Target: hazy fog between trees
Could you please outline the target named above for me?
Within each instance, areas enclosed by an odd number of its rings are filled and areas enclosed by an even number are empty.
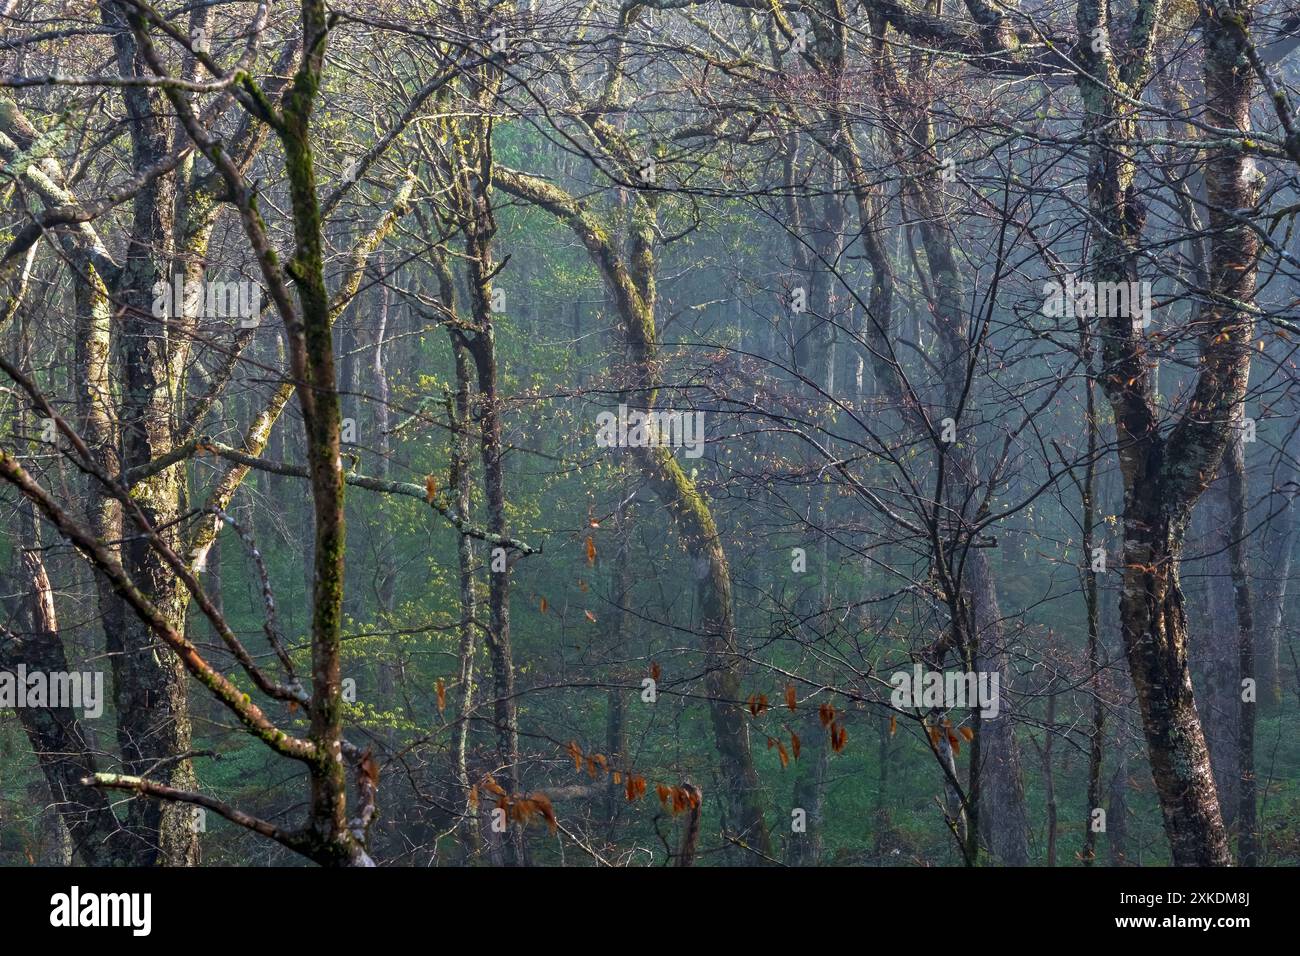
[[[646,866],[1212,866],[1300,864],[1297,505],[1300,482],[1300,14],[1281,0],[682,0],[152,3],[145,0],[0,0],[0,861],[7,865]]]

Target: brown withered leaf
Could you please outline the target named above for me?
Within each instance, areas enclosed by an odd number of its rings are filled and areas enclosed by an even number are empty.
[[[377,787],[379,779],[380,771],[379,765],[370,748],[368,748],[362,756],[359,765],[360,773],[367,779],[372,787]]]
[[[644,777],[639,775],[634,775],[629,773],[626,778],[625,794],[628,802],[632,802],[645,795],[647,785]]]
[[[574,763],[574,772],[582,770],[583,760],[583,753],[576,741],[571,740],[567,746],[567,750]]]
[[[830,730],[830,741],[832,749],[835,753],[841,753],[844,749],[847,742],[847,729],[842,725],[837,722],[832,724]]]
[[[672,788],[671,792],[672,796],[672,803],[671,812],[675,815],[687,809],[691,804],[689,793],[685,788],[680,786]]]
[[[558,821],[551,801],[545,793],[536,793],[531,795],[536,810],[546,822],[551,833],[556,833],[558,826]]]
[[[834,706],[828,702],[820,704],[818,713],[820,722],[823,727],[829,727],[834,723],[836,712]]]

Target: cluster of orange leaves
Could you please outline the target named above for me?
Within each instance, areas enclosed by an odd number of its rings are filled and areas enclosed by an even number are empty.
[[[767,749],[776,748],[783,769],[789,765],[790,755],[783,742],[775,738],[767,737]],[[799,759],[801,748],[801,741],[796,733],[790,730],[791,744],[791,749],[794,759]]]
[[[615,785],[623,784],[626,801],[633,802],[645,795],[648,786],[645,777],[629,771],[625,772],[610,768],[608,759],[604,754],[598,753],[586,755],[576,741],[571,740],[567,746],[567,751],[574,764],[575,773],[585,771],[590,778],[594,779],[603,774],[610,774]]]
[[[522,796],[511,796],[495,780],[491,774],[486,774],[483,783],[484,789],[496,798],[495,806],[505,812],[506,818],[526,827],[535,819],[539,818],[545,821],[551,833],[555,833],[558,827],[558,821],[551,801],[547,795],[540,792],[526,794]],[[470,806],[477,808],[479,800],[477,785],[470,788],[469,799]]]
[[[830,746],[835,753],[842,753],[847,742],[847,730],[837,718],[836,710],[832,704],[825,702],[820,705],[818,712],[822,726],[828,730]],[[783,742],[770,736],[767,739],[767,749],[777,749],[782,768],[788,767],[792,755],[795,760],[799,759],[801,748],[801,740],[795,732],[789,731],[791,749],[787,750]],[[756,719],[769,709],[768,697],[763,693],[757,691],[748,698],[748,708],[752,717]],[[795,713],[798,707],[797,690],[793,684],[788,684],[785,689],[784,696],[785,705],[790,712]]]
[[[836,710],[832,704],[826,702],[819,706],[819,719],[823,727],[828,729],[829,735],[829,742],[833,752],[842,753],[847,743],[847,730],[837,718]]]
[[[662,805],[671,812],[674,816],[688,809],[700,809],[700,795],[698,790],[682,786],[669,786],[662,784],[657,784],[656,791]]]
[[[945,737],[954,754],[960,754],[960,741],[964,740],[968,743],[973,740],[974,732],[970,727],[963,726],[954,731],[951,720],[944,720],[942,727],[927,725],[926,729],[932,746],[937,747]]]
[[[818,708],[819,723],[828,730],[830,747],[834,753],[843,753],[849,735],[834,705],[824,701]],[[962,740],[969,743],[974,739],[974,730],[966,726],[954,729],[951,720],[945,720],[942,727],[926,725],[927,734],[936,747],[945,736],[955,755],[959,754]],[[766,694],[755,693],[748,699],[748,708],[752,717],[758,718],[769,708]],[[787,767],[791,756],[781,741],[769,736],[766,741],[768,749],[777,749],[782,767]],[[797,695],[795,687],[791,684],[785,689],[785,704],[792,713],[797,710]],[[791,731],[791,748],[794,760],[799,758],[801,743],[797,735]],[[890,714],[889,735],[894,737],[898,726],[897,715]]]

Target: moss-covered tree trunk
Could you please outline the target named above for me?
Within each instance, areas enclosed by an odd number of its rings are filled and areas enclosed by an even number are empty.
[[[173,399],[184,392],[174,374],[174,353],[184,315],[154,315],[154,285],[171,283],[174,232],[175,176],[168,174],[150,182],[133,197],[131,233],[113,289],[121,359],[121,400],[117,414],[124,471],[144,466],[173,450]],[[105,635],[113,664],[118,741],[126,774],[150,778],[185,791],[195,789],[187,683],[181,661],[166,650],[146,621],[114,608],[121,621]],[[141,837],[138,863],[187,866],[198,863],[198,840],[189,806],[137,798],[128,809],[127,826]],[[144,535],[132,534],[123,539],[122,562],[126,572],[177,633],[184,634],[188,595],[159,552]],[[163,95],[142,87],[125,87],[121,93],[128,112],[133,168],[146,169],[158,164],[169,152],[174,129]],[[185,506],[184,470],[174,465],[133,486],[131,495],[149,524],[174,551],[181,548],[179,517]],[[104,22],[112,31],[119,73],[129,78],[151,72],[140,53],[126,6],[107,0],[101,7]]]
[[[1245,392],[1249,370],[1258,239],[1236,211],[1254,206],[1259,188],[1247,156],[1234,147],[1208,149],[1205,170],[1208,205],[1210,303],[1201,316],[1201,361],[1188,406],[1166,435],[1162,433],[1154,386],[1154,368],[1145,355],[1145,330],[1133,314],[1102,317],[1103,384],[1115,415],[1121,472],[1125,486],[1123,587],[1120,606],[1121,631],[1142,717],[1150,764],[1175,865],[1229,865],[1231,857],[1188,667],[1188,622],[1179,578],[1185,533],[1191,510],[1218,469],[1233,430],[1234,413]],[[1136,118],[1132,98],[1149,75],[1161,10],[1160,0],[1143,0],[1122,51],[1110,26],[1108,8],[1098,0],[1080,0],[1076,17],[1080,35],[1103,35],[1109,42],[1083,46],[1079,86],[1085,109],[1084,131],[1090,142],[1088,186],[1093,225],[1093,281],[1142,282],[1138,252],[1144,213],[1136,195]],[[1207,121],[1221,128],[1247,129],[1251,73],[1244,51],[1244,33],[1217,16],[1202,18]],[[1225,4],[1225,16],[1248,17],[1251,0]]]
[[[737,640],[728,561],[707,499],[683,470],[669,448],[658,446],[631,449],[640,470],[674,519],[676,528],[698,573],[697,604],[701,614],[697,629],[707,664],[706,677],[711,722],[726,789],[735,841],[757,852],[744,858],[749,864],[771,858],[771,843],[762,808],[762,797],[752,755],[740,681],[741,657]],[[655,317],[653,230],[648,211],[638,199],[626,259],[619,253],[604,226],[571,197],[553,185],[518,172],[498,169],[496,181],[505,191],[543,207],[569,225],[587,249],[602,275],[619,315],[619,325],[630,359],[632,386],[640,392],[649,411],[656,406],[659,377]]]

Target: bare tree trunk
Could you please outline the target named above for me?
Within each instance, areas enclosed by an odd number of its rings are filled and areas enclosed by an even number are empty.
[[[1256,866],[1259,837],[1257,832],[1254,751],[1256,704],[1254,696],[1244,693],[1242,681],[1255,675],[1254,618],[1248,551],[1246,462],[1242,428],[1245,403],[1239,404],[1234,419],[1235,433],[1224,456],[1229,521],[1226,528],[1238,634],[1236,672],[1238,679],[1233,682],[1231,695],[1238,727],[1238,740],[1234,742],[1237,753],[1238,775],[1237,786],[1238,862],[1244,866]]]
[[[1258,238],[1234,211],[1254,206],[1259,186],[1239,149],[1209,149],[1205,172],[1209,210],[1211,304],[1202,313],[1201,360],[1189,406],[1166,436],[1161,433],[1152,364],[1146,361],[1144,332],[1132,313],[1105,317],[1102,380],[1115,414],[1121,471],[1125,482],[1123,594],[1121,600],[1121,629],[1142,717],[1151,766],[1174,864],[1226,866],[1232,861],[1189,673],[1187,620],[1179,576],[1186,526],[1193,506],[1218,468],[1248,379]],[[1093,278],[1105,282],[1140,281],[1137,248],[1145,216],[1136,195],[1135,110],[1130,98],[1150,74],[1159,3],[1142,0],[1123,50],[1099,0],[1081,0],[1076,17],[1080,35],[1108,35],[1108,42],[1082,46],[1079,86],[1085,110],[1085,131],[1092,143],[1087,184],[1093,221]],[[1206,46],[1204,71],[1208,122],[1221,128],[1248,129],[1251,76],[1239,30],[1216,17],[1202,17]],[[1250,0],[1228,3],[1237,14],[1249,15]]]
[[[1045,735],[1040,754],[1043,772],[1047,820],[1046,863],[1047,867],[1055,867],[1057,862],[1058,811],[1055,788],[1055,781],[1052,755],[1055,732],[1055,723],[1057,692],[1049,687],[1047,700],[1044,731]]]
[[[1089,694],[1092,706],[1083,846],[1081,860],[1085,866],[1091,866],[1096,860],[1096,834],[1093,813],[1102,806],[1102,769],[1105,740],[1105,704],[1103,699],[1098,574],[1093,568],[1093,551],[1096,546],[1097,504],[1096,460],[1098,449],[1098,427],[1095,404],[1095,386],[1090,373],[1085,382],[1087,445],[1087,461],[1081,490],[1084,594],[1087,618],[1087,648],[1089,675]],[[1090,372],[1092,367],[1091,339],[1084,330],[1082,334],[1085,360]]]
[[[385,339],[390,323],[390,295],[385,274],[385,260],[380,256],[375,260],[379,280],[377,293],[378,303],[371,370],[375,383],[375,399],[372,403],[372,439],[376,460],[374,471],[382,479],[389,478],[391,453],[389,404],[390,388],[385,359]],[[376,549],[379,565],[377,570],[379,607],[385,613],[391,614],[395,605],[397,571],[392,548],[382,545]]]
[[[1192,636],[1193,683],[1203,721],[1206,741],[1224,823],[1230,828],[1236,823],[1241,768],[1239,749],[1240,686],[1238,641],[1233,639],[1240,629],[1234,597],[1233,569],[1230,554],[1233,529],[1231,491],[1227,477],[1229,455],[1225,457],[1219,477],[1206,493],[1192,524],[1205,530],[1196,542],[1209,554],[1198,566],[1204,573],[1201,601],[1193,590],[1189,600],[1201,625]]]
[[[1256,658],[1258,705],[1267,709],[1277,708],[1282,698],[1280,655],[1297,527],[1296,497],[1300,490],[1300,469],[1295,456],[1300,453],[1300,427],[1292,425],[1281,443],[1270,494],[1265,498],[1263,506],[1268,517],[1264,528],[1262,549],[1263,563],[1255,578],[1261,582],[1257,601]]]
[[[1106,821],[1111,866],[1127,866],[1132,864],[1129,852],[1128,827],[1128,808],[1129,778],[1130,772],[1128,751],[1121,740],[1115,749],[1118,757],[1110,782]]]
[[[884,865],[886,852],[886,837],[892,828],[891,817],[889,810],[889,768],[892,756],[892,737],[891,730],[894,725],[890,715],[882,714],[877,722],[878,742],[878,759],[876,803],[874,815],[874,825],[873,844],[877,865]]]
[[[614,603],[617,609],[614,646],[621,650],[631,647],[633,617],[630,607],[633,576],[630,552],[633,520],[630,508],[623,508],[615,516],[617,543],[614,576]],[[620,686],[610,686],[606,696],[606,754],[612,767],[626,767],[628,758],[627,727],[624,696],[626,692]],[[620,803],[620,788],[615,784],[611,774],[605,793],[605,811],[608,839],[613,839]]]
[[[98,768],[79,719],[70,706],[45,708],[19,707],[16,712],[46,778],[54,807],[68,833],[74,853],[88,866],[108,866],[130,857],[139,849],[115,816],[106,793],[81,782]],[[35,515],[29,502],[20,503],[20,533],[11,580],[16,584],[15,592],[26,596],[11,603],[17,631],[0,626],[0,668],[10,672],[22,664],[30,670],[50,674],[71,672],[58,626],[52,588],[43,562]]]
[[[458,710],[452,745],[454,770],[464,808],[460,828],[464,842],[466,863],[476,857],[481,848],[475,808],[470,799],[472,785],[468,769],[467,756],[471,716],[475,706],[475,657],[477,645],[478,605],[474,579],[476,551],[473,539],[461,533],[457,547],[459,582],[460,615],[457,677],[459,692]],[[464,520],[469,519],[472,496],[472,452],[474,445],[472,427],[471,398],[472,359],[457,333],[451,331],[450,336],[454,358],[456,387],[448,408],[452,429],[449,480],[457,514]],[[455,292],[451,272],[440,262],[440,299],[448,310],[455,310]]]
[[[124,376],[120,416],[124,471],[143,466],[173,450],[172,400],[178,389],[172,369],[173,341],[184,316],[153,316],[154,284],[172,284],[175,179],[164,175],[134,196],[132,238],[125,251],[122,269],[115,284]],[[113,658],[119,743],[126,771],[189,792],[196,788],[184,667],[136,614],[122,614],[119,632],[109,634],[109,651]],[[146,836],[140,863],[187,866],[198,862],[198,842],[189,807],[176,803],[136,798],[129,806],[126,826]],[[189,596],[156,548],[143,535],[131,534],[124,540],[122,566],[177,633],[184,633]],[[171,146],[172,124],[162,95],[137,87],[122,92],[129,111],[133,165],[140,170],[160,162]],[[184,508],[184,468],[174,466],[135,484],[131,493],[147,520],[174,552],[184,551],[178,519]],[[111,0],[101,7],[106,25],[112,30],[119,72],[125,77],[152,73],[127,22],[127,8]]]
[[[831,751],[827,735],[814,717],[806,721],[801,728],[802,754],[797,766],[800,773],[792,792],[792,807],[805,810],[807,832],[790,834],[785,862],[791,866],[815,867],[821,864],[825,831],[824,806]]]
[[[98,468],[109,474],[119,474],[121,469],[116,418],[112,411],[115,394],[112,372],[115,343],[115,323],[108,284],[119,270],[92,227],[79,230],[59,232],[62,250],[75,269],[77,280],[73,282],[76,426]],[[94,755],[84,747],[81,729],[53,712],[39,730],[46,743],[35,748],[46,776],[80,784],[69,777],[73,766],[94,767]],[[84,482],[88,528],[117,558],[122,525],[121,506],[89,475]],[[0,150],[8,163],[18,160],[22,148],[30,147],[36,140],[36,130],[10,99],[0,100]],[[124,608],[105,577],[96,573],[94,579],[101,628],[106,644],[121,632]],[[46,176],[27,179],[46,208],[76,204],[76,198],[64,185],[57,164],[42,164]],[[7,639],[6,658],[12,667],[25,661],[25,651],[37,655],[31,659],[43,666],[59,660],[42,660],[41,652],[64,655],[63,648],[51,644],[25,642],[22,647]],[[139,862],[141,842],[124,838],[103,843],[103,860],[121,865]],[[72,798],[89,809],[95,830],[126,835],[115,819],[109,821],[98,808],[109,805],[90,792]],[[79,848],[85,862],[101,859],[99,842]],[[31,594],[40,595],[41,584],[33,577]],[[21,284],[12,301],[20,302]]]
[[[487,179],[482,173],[489,163],[492,148],[488,124],[482,122],[467,136],[453,173],[456,178],[460,222],[464,232],[468,279],[471,333],[459,332],[474,363],[478,388],[477,403],[480,443],[489,531],[500,539],[507,536],[504,446],[503,400],[499,392],[491,281],[496,272],[493,260],[492,241],[496,228]],[[509,600],[512,562],[503,549],[495,549],[489,564],[489,624],[486,634],[493,670],[494,710],[499,754],[513,794],[522,793],[522,787]],[[527,863],[523,826],[515,825],[509,831],[516,865]]]

